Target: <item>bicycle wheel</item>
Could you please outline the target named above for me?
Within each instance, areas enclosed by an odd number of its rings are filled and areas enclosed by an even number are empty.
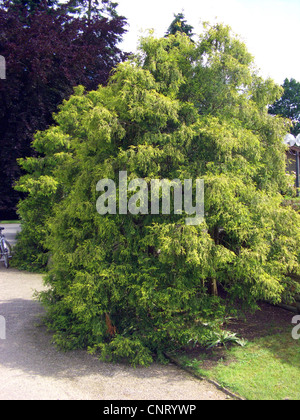
[[[10,244],[5,238],[4,240],[4,250],[8,250],[7,251],[9,258],[11,257],[12,253],[12,249]]]
[[[9,256],[7,251],[5,251],[3,257],[4,255],[4,264],[7,269],[9,268]]]

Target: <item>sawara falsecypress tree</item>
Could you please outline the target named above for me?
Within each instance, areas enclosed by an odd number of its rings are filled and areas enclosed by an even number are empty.
[[[253,59],[242,42],[233,36],[227,26],[208,27],[197,43],[180,33],[159,40],[151,36],[142,40],[140,58],[118,65],[107,86],[90,92],[79,86],[72,97],[62,105],[55,117],[56,125],[35,136],[34,147],[41,157],[22,161],[22,166],[31,173],[20,180],[19,186],[30,193],[22,206],[26,213],[39,206],[39,213],[47,212],[45,244],[51,255],[46,280],[49,289],[40,296],[47,310],[48,321],[58,345],[65,348],[90,348],[106,360],[128,359],[132,364],[150,364],[156,354],[193,343],[205,344],[207,337],[217,332],[224,316],[234,307],[255,307],[258,300],[263,299],[275,303],[287,297],[296,286],[288,275],[299,272],[300,215],[281,205],[288,184],[285,172],[285,147],[282,140],[289,128],[285,120],[269,115],[267,106],[280,97],[282,90],[273,81],[260,79],[253,70]],[[129,181],[140,177],[149,185],[152,179],[205,180],[205,219],[200,225],[186,226],[186,214],[150,214],[124,214],[98,214],[96,204],[102,193],[95,189],[101,179],[115,181],[117,198],[119,191],[119,176],[121,171],[127,171]]]

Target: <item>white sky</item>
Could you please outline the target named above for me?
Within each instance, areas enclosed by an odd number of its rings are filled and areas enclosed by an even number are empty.
[[[139,37],[148,29],[154,29],[157,36],[163,36],[171,23],[175,13],[184,12],[188,24],[192,25],[196,34],[202,31],[201,21],[207,21],[211,23],[222,22],[232,27],[234,33],[238,34],[246,44],[250,53],[255,57],[255,62],[262,76],[273,78],[278,84],[282,84],[285,78],[293,78],[300,82],[300,50],[299,45],[300,23],[300,0],[116,0],[119,4],[117,11],[126,17],[129,24],[128,31],[121,46],[126,51],[136,52]]]

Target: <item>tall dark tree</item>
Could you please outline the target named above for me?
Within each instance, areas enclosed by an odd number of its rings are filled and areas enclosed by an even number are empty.
[[[70,12],[69,4],[61,5],[47,0],[16,0],[3,2],[0,8],[0,55],[4,57],[6,62],[6,80],[0,80],[0,148],[1,152],[0,165],[1,171],[0,198],[0,219],[14,216],[17,202],[20,196],[12,187],[20,175],[20,169],[17,162],[18,158],[32,155],[31,143],[35,132],[45,129],[53,123],[52,115],[59,105],[72,94],[74,86],[81,84],[88,90],[95,89],[99,84],[105,85],[112,69],[126,57],[117,46],[126,30],[125,18],[117,15],[115,5],[105,0],[98,11],[94,7],[88,17],[84,11],[83,4],[77,3],[83,9],[76,16]]]
[[[45,3],[50,7],[58,4],[58,0],[12,0],[11,3],[15,6],[21,6],[26,9],[28,10],[26,11],[30,14],[34,13],[36,9],[40,7],[41,4]]]
[[[284,94],[274,105],[269,108],[269,112],[272,114],[279,115],[292,120],[293,122],[293,127],[291,130],[291,134],[298,135],[300,132],[300,83],[293,78],[289,80],[286,78],[282,86],[284,90]]]
[[[97,15],[107,16],[114,17],[118,17],[117,9],[118,3],[113,2],[109,0],[68,0],[67,5],[68,10],[72,13],[76,15],[76,14],[80,16],[85,15],[90,23],[91,19],[92,21],[92,16],[96,14]]]
[[[193,26],[189,25],[187,22],[183,13],[177,13],[179,14],[174,14],[174,19],[171,24],[167,31],[166,36],[171,35],[175,35],[177,32],[184,33],[191,38],[193,37]]]

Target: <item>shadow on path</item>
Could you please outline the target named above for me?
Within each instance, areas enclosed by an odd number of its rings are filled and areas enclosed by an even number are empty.
[[[0,340],[0,399],[33,399],[37,400],[56,399],[78,400],[83,399],[116,400],[181,400],[226,399],[226,395],[210,384],[196,380],[175,366],[171,365],[163,366],[156,363],[149,368],[142,367],[135,369],[127,365],[119,364],[102,363],[94,356],[90,355],[85,351],[72,351],[65,353],[58,350],[52,342],[52,336],[41,322],[44,315],[44,311],[39,302],[32,300],[33,290],[43,290],[42,276],[21,272],[17,270],[0,268],[0,316],[4,316],[6,323],[6,340]]]

